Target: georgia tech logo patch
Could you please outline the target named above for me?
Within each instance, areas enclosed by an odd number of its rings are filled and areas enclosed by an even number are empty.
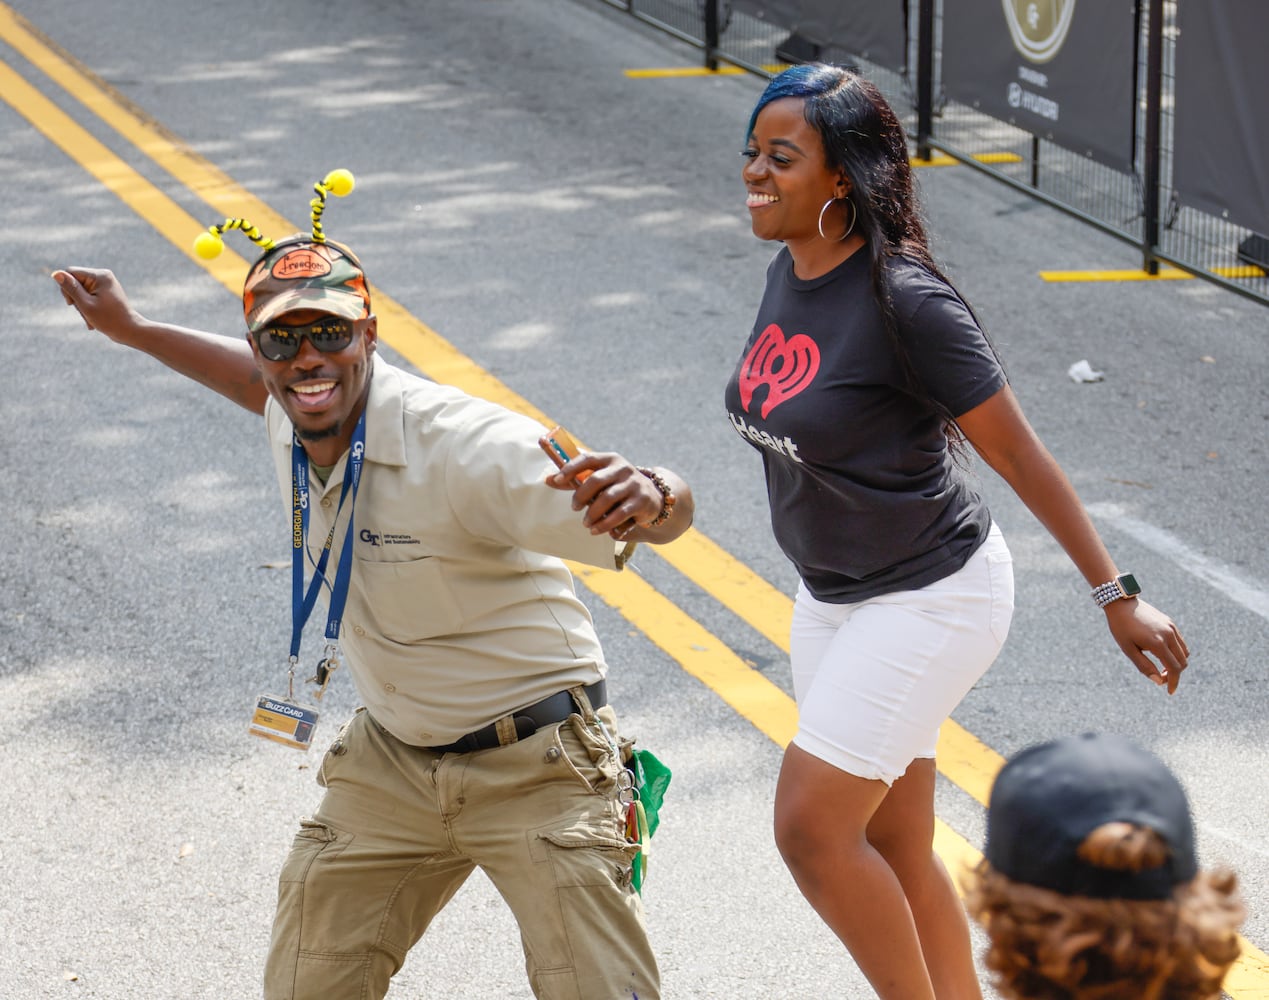
[[[400,545],[421,545],[421,540],[408,534],[398,533],[373,531],[367,528],[362,528],[358,536],[362,542],[366,543],[373,547]]]
[[[760,416],[765,420],[776,406],[797,395],[810,385],[818,371],[820,360],[818,345],[809,336],[798,334],[786,339],[778,325],[770,324],[763,332],[744,359],[739,375],[739,392],[742,406],[747,413],[756,389],[764,384],[768,389],[760,410]]]
[[[1005,15],[1015,48],[1027,59],[1035,63],[1048,62],[1057,54],[1066,39],[1073,17],[1076,0],[1002,0]]]

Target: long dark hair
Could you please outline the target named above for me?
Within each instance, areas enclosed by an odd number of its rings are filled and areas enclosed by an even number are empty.
[[[907,135],[893,110],[874,83],[846,68],[820,63],[808,63],[791,67],[773,78],[758,101],[749,120],[746,139],[751,138],[760,111],[771,102],[790,97],[804,99],[804,118],[819,134],[825,151],[827,168],[844,172],[852,186],[850,196],[857,213],[855,229],[866,241],[873,290],[885,328],[895,346],[911,392],[936,411],[945,421],[947,436],[955,453],[964,442],[952,413],[934,399],[918,379],[898,333],[898,321],[889,284],[888,258],[903,256],[923,267],[955,292],[955,287],[934,262],[919,207],[909,160]]]

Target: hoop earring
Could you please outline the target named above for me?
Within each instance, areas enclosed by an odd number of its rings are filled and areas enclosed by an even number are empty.
[[[837,242],[843,241],[852,233],[857,221],[858,212],[852,201],[847,196],[840,199],[830,198],[822,208],[817,221],[817,228],[821,237],[826,240],[830,239],[823,230],[823,218],[830,205],[839,200],[843,201],[851,208],[851,220],[842,236],[838,238]]]

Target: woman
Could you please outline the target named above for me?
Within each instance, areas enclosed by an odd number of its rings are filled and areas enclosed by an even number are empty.
[[[1189,806],[1182,786],[1160,760],[1128,741],[1111,735],[1086,734],[1030,747],[1009,760],[995,780],[988,813],[985,857],[966,881],[968,911],[985,927],[990,941],[985,963],[995,973],[997,986],[1008,1000],[1217,1000],[1224,976],[1239,954],[1237,930],[1245,914],[1232,872],[1198,870]]]
[[[801,891],[848,948],[882,999],[979,998],[965,916],[949,877],[932,849],[937,729],[998,654],[1012,616],[1013,584],[1009,550],[959,463],[967,441],[1006,481],[1059,542],[1088,582],[1118,644],[1143,675],[1174,693],[1189,652],[1171,619],[1135,597],[1140,588],[1111,559],[1064,473],[1031,430],[975,317],[934,264],[918,214],[902,126],[875,87],[850,71],[813,63],[784,71],[769,84],[749,120],[743,175],[754,235],[784,244],[771,263],[756,324],[725,394],[731,423],[763,456],[775,537],[800,574],[790,649],[800,728],[784,757],[775,802],[776,842]]]

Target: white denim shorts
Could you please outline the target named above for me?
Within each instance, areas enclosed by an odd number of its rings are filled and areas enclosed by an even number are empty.
[[[891,593],[850,604],[821,603],[800,584],[794,607],[791,635],[792,680],[799,711],[799,728],[793,742],[803,750],[848,773],[892,784],[915,758],[934,758],[940,726],[997,657],[1008,633],[1014,606],[1012,556],[996,525],[961,570],[921,589]]]

